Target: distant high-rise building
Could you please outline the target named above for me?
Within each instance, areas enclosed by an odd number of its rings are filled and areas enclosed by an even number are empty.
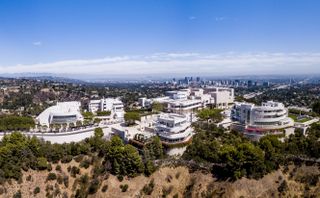
[[[264,82],[263,85],[265,87],[269,87],[270,86],[270,82],[266,81],[268,82]]]
[[[189,85],[190,82],[189,77],[185,77],[185,84]]]

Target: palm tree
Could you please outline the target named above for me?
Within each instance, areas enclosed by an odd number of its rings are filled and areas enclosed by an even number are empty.
[[[75,124],[73,123],[69,123],[69,128],[74,128],[75,126]]]
[[[80,120],[76,122],[76,126],[79,127],[83,125],[82,120],[81,122]]]
[[[64,132],[67,128],[68,124],[67,123],[63,123],[62,125]]]
[[[49,126],[51,133],[54,128],[54,124],[50,123],[50,124]]]
[[[49,126],[45,125],[43,126],[42,127],[45,132],[46,132],[48,128],[48,127]]]

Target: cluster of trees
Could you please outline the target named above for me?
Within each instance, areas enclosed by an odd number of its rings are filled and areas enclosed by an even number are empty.
[[[73,159],[77,160],[79,156],[90,155],[95,155],[102,159],[100,164],[97,169],[97,174],[105,174],[108,172],[118,175],[125,176],[134,176],[142,173],[154,171],[154,167],[152,161],[148,160],[144,157],[140,155],[136,148],[131,145],[125,145],[119,137],[115,136],[109,141],[103,140],[103,129],[97,128],[94,136],[78,143],[60,144],[53,144],[38,139],[34,137],[27,137],[18,132],[15,132],[10,135],[6,135],[0,143],[0,181],[4,181],[7,179],[21,179],[22,173],[21,171],[30,169],[37,170],[44,170],[49,167],[51,163],[56,163],[60,161],[63,163],[68,163]],[[151,151],[157,156],[162,155],[155,151]]]
[[[158,102],[153,102],[152,105],[151,110],[152,108],[152,111],[156,113],[164,111],[164,105]]]
[[[125,122],[127,126],[130,126],[135,124],[135,121],[140,121],[141,116],[139,112],[133,111],[131,112],[126,112],[124,116]]]
[[[100,111],[96,112],[97,116],[107,116],[111,115],[111,111]]]
[[[112,166],[111,170],[113,174],[120,175],[125,175],[134,176],[137,174],[143,173],[144,171],[144,165],[141,157],[136,149],[136,148],[128,144],[126,146],[118,136],[114,136],[108,144],[106,144],[104,150],[107,161]]]
[[[283,144],[285,154],[291,155],[298,156],[302,158],[312,158],[319,159],[320,157],[320,140],[319,142],[320,134],[320,124],[316,123],[309,128],[307,132],[307,136],[304,135],[302,131],[298,130],[295,131],[295,134],[291,135]]]
[[[219,122],[223,120],[223,117],[221,113],[223,111],[219,109],[214,109],[206,108],[201,110],[200,109],[197,113],[198,118],[199,117],[201,121],[205,121],[207,122],[211,121],[217,123],[215,122]]]
[[[93,119],[94,116],[92,112],[86,111],[88,112],[82,112],[82,117],[83,115],[84,119],[91,119],[89,120]]]
[[[3,99],[5,99],[5,101],[2,105],[1,103],[1,108],[10,109],[16,109],[20,107],[24,107],[26,110],[31,104],[32,106],[32,100],[33,98],[31,93],[29,94],[27,94],[22,91],[21,92],[15,93],[11,93],[10,96],[11,97],[7,96]]]
[[[316,101],[318,102],[313,103],[312,108],[313,112],[318,114],[319,116],[320,112],[320,101]]]
[[[260,178],[266,174],[278,169],[280,165],[292,160],[292,157],[304,159],[318,159],[320,156],[320,142],[318,141],[320,137],[320,125],[318,124],[312,126],[308,133],[308,136],[304,136],[301,131],[297,131],[282,143],[277,136],[266,136],[261,138],[259,142],[252,142],[243,137],[239,134],[235,132],[227,133],[222,129],[212,125],[208,128],[198,127],[197,133],[193,138],[192,144],[187,149],[183,157],[188,160],[193,160],[204,163],[211,163],[213,166],[213,173],[222,178],[227,178],[238,179],[242,177],[255,178]]]
[[[0,116],[0,131],[5,131],[22,130],[28,130],[35,127],[35,123],[32,117],[22,116],[7,115],[5,116]]]

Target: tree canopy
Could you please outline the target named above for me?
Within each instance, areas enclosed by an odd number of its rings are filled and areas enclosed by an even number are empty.
[[[0,116],[0,131],[7,131],[24,130],[28,130],[35,127],[35,123],[32,117],[22,116],[6,115],[8,116]]]
[[[218,177],[227,178],[238,179],[242,177],[255,178],[260,178],[266,174],[278,169],[282,165],[293,159],[290,157],[318,159],[320,158],[320,124],[314,124],[308,131],[306,137],[302,132],[298,130],[283,142],[280,141],[278,136],[268,135],[260,139],[260,142],[252,142],[245,138],[240,134],[235,132],[225,133],[224,129],[218,128],[212,124],[208,127],[204,127],[201,125],[195,125],[197,133],[193,137],[192,144],[188,146],[186,151],[183,156],[184,159],[205,163],[212,163],[214,166],[213,171]]]
[[[214,122],[218,122],[222,121],[223,117],[221,114],[221,111],[223,110],[217,109],[212,109],[207,108],[200,110],[197,112],[197,116],[202,120],[206,121],[211,120]]]
[[[135,123],[135,121],[139,121],[141,116],[140,115],[138,112],[127,112],[126,114],[125,112],[124,118],[127,125],[134,125]]]
[[[318,113],[316,114],[320,114],[320,101],[315,101],[317,102],[313,103],[312,108],[313,112]]]
[[[158,102],[153,102],[152,105],[152,111],[155,112],[162,112],[164,109],[164,105]]]

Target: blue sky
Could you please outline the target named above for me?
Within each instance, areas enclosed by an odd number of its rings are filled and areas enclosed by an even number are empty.
[[[135,74],[139,73],[152,74],[212,74],[223,75],[233,73],[240,74],[293,73],[315,73],[320,65],[320,1],[316,0],[36,0],[0,0],[0,73],[26,72],[81,73]]]

